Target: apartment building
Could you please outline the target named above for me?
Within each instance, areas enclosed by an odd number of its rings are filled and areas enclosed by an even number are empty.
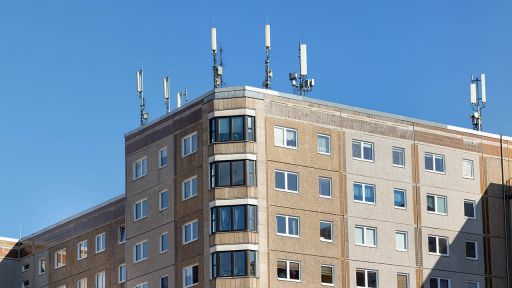
[[[86,279],[88,287],[350,287],[429,287],[507,287],[510,275],[508,242],[509,203],[506,195],[511,192],[512,138],[383,113],[267,90],[244,86],[215,89],[154,121],[125,135],[126,170],[126,190],[124,196],[18,242],[19,286],[29,280],[29,287],[82,287],[78,280]],[[90,257],[87,263],[79,266],[80,244],[87,238],[88,255],[101,232],[105,235],[103,255]],[[45,281],[35,272],[42,254],[49,262]],[[60,258],[62,249],[69,251],[64,269],[51,265]],[[29,273],[22,272],[24,263],[29,263]],[[80,220],[83,216],[93,217],[96,221]],[[126,238],[118,245],[121,231]]]

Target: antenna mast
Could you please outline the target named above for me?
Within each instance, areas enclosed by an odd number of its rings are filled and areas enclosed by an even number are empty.
[[[143,126],[147,124],[148,116],[149,116],[148,112],[144,111],[145,107],[145,103],[143,93],[143,69],[141,69],[136,72],[137,86],[137,94],[140,100],[140,122],[141,126]]]
[[[483,123],[482,116],[482,110],[486,105],[486,91],[485,78],[485,74],[479,74],[481,75],[476,77],[472,75],[470,85],[470,97],[471,105],[473,109],[474,113],[471,114],[473,129],[478,131],[482,131],[483,126],[482,121]]]
[[[214,88],[217,88],[222,87],[223,82],[222,79],[223,70],[222,67],[222,48],[221,46],[220,55],[220,65],[217,64],[217,43],[216,28],[212,26],[211,31],[211,47],[213,59],[213,80]]]
[[[306,95],[306,93],[312,90],[315,84],[315,79],[308,79],[307,74],[307,47],[305,43],[299,42],[299,51],[300,73],[294,72],[289,73],[289,79],[291,82],[294,93],[300,95]]]
[[[188,102],[187,94],[188,94],[187,88],[185,88],[184,92],[183,90],[178,92],[177,95],[177,107],[179,108],[181,107],[182,97],[185,97],[185,102]]]
[[[167,76],[163,78],[164,100],[166,108],[167,113],[170,113],[170,78],[171,77]]]
[[[270,68],[270,51],[271,47],[270,42],[270,25],[267,23],[265,26],[265,47],[266,51],[265,66],[265,79],[262,86],[266,89],[271,89],[271,85],[272,71]]]

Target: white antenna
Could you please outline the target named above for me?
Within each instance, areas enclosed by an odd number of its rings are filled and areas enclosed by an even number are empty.
[[[295,93],[299,95],[304,95],[308,92],[312,90],[315,84],[315,80],[307,78],[308,71],[307,70],[307,47],[305,43],[299,42],[299,55],[300,73],[294,72],[289,73],[289,80],[291,81],[292,87]]]
[[[472,120],[473,129],[475,130],[482,131],[483,122],[482,117],[482,110],[486,105],[486,93],[485,74],[479,74],[481,75],[476,77],[472,76],[471,78],[470,87],[470,101],[474,112],[470,116]]]
[[[188,98],[187,97],[188,91],[186,87],[184,91],[183,90],[178,92],[177,95],[177,107],[179,108],[181,107],[182,97],[185,97],[185,102],[188,102]]]
[[[145,107],[145,102],[143,92],[143,69],[141,69],[136,72],[137,88],[137,93],[140,100],[140,120],[141,126],[142,126],[146,125],[148,118],[148,113],[144,111]]]
[[[169,104],[170,96],[170,78],[171,77],[167,76],[163,78],[164,100],[166,107],[167,114],[168,113],[170,113],[170,102]]]
[[[266,51],[265,66],[265,79],[263,82],[263,87],[266,89],[271,89],[271,85],[272,71],[270,68],[270,51],[271,47],[270,42],[270,25],[267,23],[265,26],[265,47]]]
[[[220,63],[218,66],[217,61],[217,39],[216,28],[212,26],[211,31],[211,47],[213,59],[213,80],[214,88],[217,88],[222,87],[223,82],[222,77],[223,72],[222,65],[222,46],[221,48]]]

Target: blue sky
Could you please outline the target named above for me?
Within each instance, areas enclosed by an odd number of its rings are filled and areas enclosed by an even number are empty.
[[[164,75],[170,74],[172,94],[187,87],[191,99],[211,89],[210,27],[214,18],[218,31],[218,40],[224,48],[224,72],[226,84],[260,86],[264,76],[264,26],[267,16],[272,27],[272,68],[274,72],[273,89],[290,93],[287,72],[298,70],[297,48],[298,40],[308,43],[309,74],[316,79],[316,86],[310,97],[470,128],[469,84],[470,74],[487,73],[488,105],[484,112],[484,131],[512,135],[510,84],[512,77],[512,1],[398,1],[362,0],[344,1],[128,1],[61,1],[4,1],[0,6],[0,94],[3,118],[0,122],[0,156],[4,163],[0,168],[0,236],[18,237],[21,225],[21,235],[26,235],[124,192],[124,133],[138,127],[138,99],[135,92],[135,70],[144,64],[147,110],[153,119],[164,114],[161,80]]]

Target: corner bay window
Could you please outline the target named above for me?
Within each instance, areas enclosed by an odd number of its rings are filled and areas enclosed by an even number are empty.
[[[233,161],[224,161],[214,162],[210,164],[210,187],[213,188],[217,187],[240,186],[256,186],[256,162],[252,160],[235,160]]]
[[[217,117],[210,120],[210,143],[226,142],[235,141],[255,141],[255,116],[231,116],[229,117]]]
[[[257,206],[251,205],[239,205],[235,206],[223,206],[213,207],[211,210],[211,229],[212,233],[220,232],[237,231],[256,231],[257,219]]]
[[[229,251],[213,253],[211,256],[212,266],[212,278],[223,277],[256,276],[256,251],[245,250],[243,251]]]

